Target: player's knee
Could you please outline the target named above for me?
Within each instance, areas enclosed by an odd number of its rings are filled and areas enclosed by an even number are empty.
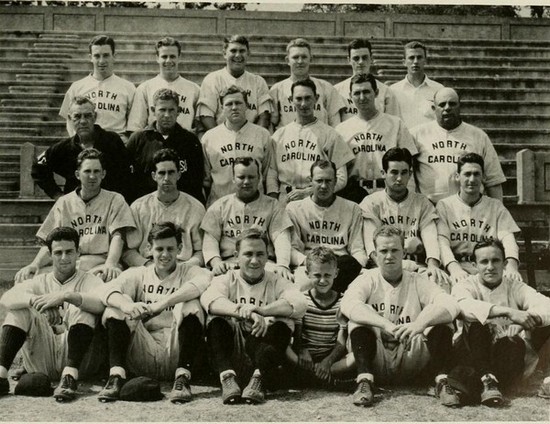
[[[12,310],[8,312],[4,321],[3,326],[8,325],[19,328],[27,333],[30,331],[32,320],[31,313],[30,309],[26,308],[24,309]]]

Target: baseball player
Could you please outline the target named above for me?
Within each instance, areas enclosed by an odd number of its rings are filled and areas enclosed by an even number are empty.
[[[421,274],[409,272],[401,268],[404,251],[402,232],[397,227],[384,225],[377,230],[374,237],[378,267],[367,271],[350,284],[341,301],[341,311],[349,320],[348,325],[352,349],[357,367],[357,388],[353,396],[353,403],[358,406],[371,406],[373,402],[373,389],[375,378],[389,382],[406,380],[423,374],[429,377],[435,377],[435,394],[443,405],[454,406],[459,404],[458,396],[448,384],[447,373],[451,369],[452,329],[450,325],[459,313],[459,308],[455,299]]]
[[[106,131],[95,123],[97,115],[94,103],[86,97],[76,96],[71,101],[68,117],[73,124],[75,131],[75,135],[58,142],[44,151],[33,164],[31,174],[37,185],[43,189],[47,195],[56,200],[64,194],[67,194],[76,189],[79,183],[75,175],[77,167],[77,156],[84,149],[93,147],[104,154],[106,175],[102,185],[106,190],[115,191],[122,194],[127,200],[131,200],[130,179],[131,166],[129,155],[120,137],[114,132]],[[54,173],[63,177],[66,181],[62,190],[54,180]]]
[[[201,302],[208,315],[207,340],[215,367],[220,374],[222,389],[222,400],[225,405],[238,402],[241,398],[248,403],[256,404],[265,402],[265,381],[278,372],[277,367],[283,363],[286,350],[290,342],[295,320],[301,319],[306,310],[306,299],[291,282],[280,275],[265,270],[268,243],[266,235],[256,228],[251,228],[242,232],[237,239],[235,255],[240,268],[213,278],[209,287],[201,296]],[[254,370],[248,384],[242,392],[236,379],[237,375],[235,369],[245,361],[247,354]]]
[[[443,85],[429,78],[425,73],[425,68],[427,60],[427,50],[425,45],[418,41],[411,41],[404,46],[404,57],[403,64],[407,69],[407,73],[404,79],[393,84],[390,87],[396,98],[399,105],[400,116],[408,128],[412,127],[432,121],[436,118],[432,107],[435,93],[444,87]]]
[[[338,267],[340,271],[334,282],[334,289],[339,292],[343,292],[349,284],[359,273],[366,264],[367,258],[362,233],[362,223],[361,210],[358,205],[334,194],[336,169],[334,163],[324,160],[318,160],[311,166],[312,196],[301,200],[289,203],[286,208],[295,229],[292,238],[292,250],[291,263],[299,268],[295,270],[295,280],[302,290],[311,289],[311,282],[305,273],[304,267],[307,253],[316,246],[323,246],[331,248],[338,257]]]
[[[367,74],[371,73],[372,59],[372,48],[370,42],[365,39],[354,39],[347,45],[348,61],[352,68],[353,73],[352,77],[358,74]],[[378,88],[378,92],[376,95],[375,104],[378,111],[397,116],[400,114],[397,100],[393,92],[387,85],[376,79],[376,84]],[[345,101],[345,107],[342,111],[342,121],[349,119],[359,112],[350,95],[350,89],[351,77],[333,86],[336,90]]]
[[[126,230],[135,228],[135,224],[129,207],[120,194],[101,189],[101,182],[105,176],[105,169],[103,156],[98,150],[92,148],[83,150],[78,156],[76,176],[82,185],[74,191],[59,198],[40,227],[36,236],[43,243],[48,235],[55,227],[66,226],[76,229],[80,238],[80,258],[78,268],[83,271],[89,271],[100,276],[104,281],[108,281],[117,276],[121,271],[119,263],[125,241]],[[17,272],[15,279],[16,283],[25,280],[36,274],[44,267],[49,264],[50,260],[47,247],[43,245],[32,262]]]
[[[331,84],[324,80],[312,77],[309,74],[310,63],[312,58],[311,47],[308,41],[302,38],[298,38],[290,41],[286,48],[287,55],[285,59],[290,69],[290,77],[273,85],[270,90],[270,94],[273,102],[273,111],[271,120],[274,128],[281,128],[294,121],[298,106],[293,101],[293,91],[292,87],[295,82],[307,79],[313,81],[318,98],[314,110],[314,114],[320,121],[333,127],[342,121],[342,115],[345,104],[343,100]]]
[[[340,196],[358,203],[369,193],[383,189],[385,180],[381,177],[382,166],[381,161],[382,157],[387,150],[393,147],[407,148],[413,155],[417,154],[417,149],[409,132],[402,121],[397,117],[376,110],[375,100],[378,90],[377,80],[370,74],[356,74],[351,79],[350,85],[351,97],[359,113],[335,127],[336,131],[340,133],[355,155],[355,159],[348,163],[348,181],[346,187],[339,192]]]
[[[363,235],[367,254],[373,265],[376,254],[373,237],[376,229],[383,225],[394,225],[401,230],[405,239],[405,256],[403,267],[409,271],[413,271],[426,264],[428,275],[436,284],[442,285],[448,282],[445,272],[440,267],[440,258],[437,228],[438,216],[434,207],[426,197],[407,188],[408,182],[412,175],[412,157],[408,149],[395,147],[388,150],[382,158],[382,174],[385,179],[385,190],[376,192],[366,196],[360,204],[363,215]]]
[[[236,157],[232,165],[235,193],[226,195],[212,204],[207,211],[200,227],[204,230],[203,253],[205,262],[212,270],[215,277],[226,272],[236,263],[234,255],[236,239],[243,230],[253,227],[262,229],[269,235],[268,258],[276,263],[275,267],[271,266],[267,268],[277,272],[291,281],[293,277],[289,270],[291,246],[291,236],[293,225],[284,209],[277,200],[260,193],[259,186],[261,180],[259,162],[251,157]]]
[[[104,307],[91,292],[104,284],[98,277],[76,269],[79,246],[79,235],[75,229],[67,227],[58,227],[49,233],[46,239],[46,245],[53,264],[52,272],[39,275],[14,286],[2,296],[0,303],[9,310],[4,321],[0,338],[0,395],[5,395],[9,393],[8,371],[17,353],[21,350],[25,369],[31,372],[41,372],[52,378],[62,378],[53,395],[59,401],[71,400],[76,397],[77,383],[79,372],[86,373],[81,365],[91,343],[97,319],[96,314],[102,314]]]
[[[103,288],[101,298],[106,307],[102,320],[107,330],[108,338],[110,366],[109,379],[99,395],[99,401],[113,401],[119,398],[121,388],[127,377],[127,370],[139,375],[162,379],[175,375],[174,383],[169,399],[174,403],[184,403],[192,400],[190,385],[192,366],[203,340],[204,313],[198,299],[210,282],[211,274],[205,269],[177,261],[177,257],[182,248],[181,229],[169,221],[157,224],[149,234],[148,239],[153,256],[153,264],[129,269]]]
[[[499,240],[486,240],[475,244],[472,255],[478,270],[478,274],[461,281],[453,287],[452,294],[457,298],[461,311],[462,327],[455,349],[461,364],[473,367],[474,375],[481,390],[480,403],[490,406],[497,406],[503,404],[503,396],[498,387],[508,387],[519,378],[529,376],[534,370],[542,347],[548,344],[550,333],[550,299],[525,284],[509,278],[504,273],[506,261],[504,247]],[[550,376],[546,375],[538,391],[538,395],[545,398],[550,398]],[[548,365],[548,357],[541,356],[540,361]]]
[[[152,254],[149,248],[148,238],[151,231],[158,223],[167,221],[172,222],[182,228],[182,248],[178,255],[178,260],[190,265],[203,266],[202,245],[202,233],[200,226],[205,213],[205,207],[197,200],[188,194],[179,191],[177,185],[181,175],[179,166],[180,160],[176,152],[171,149],[161,149],[154,154],[152,161],[153,170],[151,176],[157,185],[157,190],[138,199],[130,207],[137,229],[128,233],[127,237],[130,245],[134,245],[138,248],[126,250],[123,255],[123,261],[130,266],[140,266],[151,260]]]
[[[519,265],[519,249],[514,234],[520,231],[512,216],[500,200],[491,198],[481,193],[485,165],[482,157],[474,153],[468,153],[458,158],[456,177],[460,187],[459,192],[439,201],[436,207],[440,219],[437,224],[442,262],[453,279],[460,280],[476,273],[476,269],[472,262],[472,256],[473,248],[477,242],[490,239],[496,239],[502,242],[505,250],[507,263],[505,269],[507,276],[518,281],[523,281],[518,269]]]
[[[302,199],[308,197],[312,192],[310,177],[310,166],[319,159],[325,159],[333,162],[337,167],[336,182],[336,191],[345,187],[347,180],[347,172],[346,165],[354,156],[350,149],[339,134],[332,128],[315,117],[314,113],[318,99],[316,84],[310,79],[293,82],[290,92],[296,111],[296,120],[277,130],[273,135],[273,154],[267,177],[266,186],[267,193],[274,197],[278,197],[284,203]]]
[[[132,132],[140,130],[153,123],[156,119],[154,96],[157,91],[164,88],[169,89],[177,93],[179,97],[179,112],[177,116],[177,123],[190,132],[195,126],[196,106],[198,101],[200,88],[197,84],[182,77],[179,73],[179,63],[181,59],[181,44],[172,37],[163,37],[155,43],[156,59],[159,66],[159,74],[153,78],[143,82],[137,88],[131,110],[128,119],[128,130]]]
[[[307,382],[322,382],[324,386],[334,383],[338,377],[345,376],[353,369],[354,363],[353,355],[347,352],[347,321],[340,315],[340,302],[343,295],[332,289],[334,280],[338,273],[337,256],[328,247],[318,246],[309,252],[306,259],[306,273],[311,282],[312,288],[305,293],[308,303],[306,312],[300,323],[296,324],[293,347],[287,349],[287,357],[295,367],[293,374],[297,374],[295,379]]]
[[[240,87],[247,95],[246,119],[251,123],[255,123],[265,128],[269,128],[271,116],[272,106],[267,84],[261,76],[245,71],[249,53],[249,43],[246,37],[239,35],[234,35],[229,38],[224,38],[223,55],[226,62],[226,68],[210,73],[203,79],[200,90],[200,95],[197,107],[197,113],[203,126],[207,130],[211,129],[224,122],[224,118],[220,95],[225,90],[232,85]]]
[[[457,192],[455,177],[456,163],[460,155],[469,152],[477,153],[483,157],[485,163],[483,184],[488,196],[502,200],[502,185],[506,180],[496,152],[487,134],[480,129],[461,120],[460,111],[460,101],[457,92],[450,88],[444,88],[435,93],[433,109],[437,120],[414,127],[411,132],[419,153],[416,157],[415,174],[418,191],[425,195],[435,204],[441,199]]]
[[[153,97],[153,112],[156,120],[144,129],[133,133],[126,146],[133,160],[134,172],[134,183],[135,199],[152,192],[156,189],[156,184],[150,177],[155,168],[152,162],[154,154],[162,148],[169,148],[176,151],[180,159],[179,168],[181,176],[178,182],[178,189],[191,195],[204,204],[204,197],[202,188],[204,172],[204,165],[201,145],[197,137],[191,132],[181,127],[177,122],[180,97],[178,93],[169,89],[165,88],[157,91]]]
[[[201,141],[204,153],[205,163],[205,170],[204,187],[208,194],[207,208],[216,200],[235,191],[232,180],[232,164],[235,158],[241,156],[251,156],[261,164],[261,173],[265,179],[271,158],[271,137],[268,130],[247,120],[246,111],[247,111],[248,95],[242,88],[232,85],[223,91],[220,96],[225,121],[205,133]],[[263,193],[263,184],[260,189]]]
[[[104,35],[98,35],[91,40],[89,46],[89,55],[93,68],[92,74],[71,84],[64,98],[59,114],[62,118],[67,119],[67,131],[71,137],[75,134],[73,123],[68,119],[69,109],[73,98],[77,96],[87,97],[95,103],[97,114],[97,119],[96,123],[106,130],[118,133],[125,142],[127,138],[127,120],[132,104],[136,88],[134,84],[117,76],[113,72],[115,57],[115,42],[111,37]]]

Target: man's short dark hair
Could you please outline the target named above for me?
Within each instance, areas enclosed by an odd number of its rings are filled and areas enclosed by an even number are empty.
[[[479,242],[474,246],[472,255],[473,259],[477,262],[476,253],[476,251],[482,248],[489,247],[494,247],[501,251],[503,261],[506,258],[505,251],[504,247],[501,241],[496,239],[487,239]]]
[[[172,100],[171,101],[175,102],[176,106],[179,107],[180,98],[178,94],[174,91],[170,89],[166,88],[161,88],[154,93],[153,98],[153,105],[157,105],[156,104],[159,100],[168,101]]]
[[[84,161],[88,159],[93,160],[97,159],[100,163],[103,170],[105,170],[106,165],[104,155],[98,150],[94,148],[87,148],[80,152],[77,157],[77,169],[79,169]]]
[[[171,37],[164,37],[162,38],[156,42],[155,47],[157,57],[159,53],[159,49],[162,47],[170,47],[174,46],[177,47],[178,53],[178,57],[181,53],[181,44],[175,39]]]
[[[232,164],[232,171],[234,176],[235,170],[235,166],[239,164],[240,164],[247,167],[251,165],[251,164],[255,164],[257,168],[257,172],[259,177],[260,173],[261,166],[257,159],[247,156],[244,157],[242,156],[235,158]]]
[[[111,47],[112,53],[114,56],[115,52],[115,43],[114,39],[109,36],[105,35],[98,35],[94,37],[93,37],[89,44],[89,51],[91,55],[92,46],[97,45],[97,46],[108,45]]]
[[[78,252],[79,244],[79,234],[74,228],[62,226],[54,229],[50,232],[46,238],[45,243],[50,253],[52,252],[52,245],[54,241],[73,241],[76,249]]]
[[[155,152],[152,159],[152,164],[155,172],[156,170],[156,165],[161,162],[170,161],[174,163],[177,169],[179,169],[179,165],[180,159],[177,153],[174,149],[168,148],[164,148]]]
[[[373,235],[373,242],[376,249],[377,243],[377,237],[392,237],[396,236],[400,238],[402,247],[404,247],[404,234],[402,230],[398,227],[394,225],[382,225],[376,229]]]
[[[176,239],[177,245],[182,245],[182,233],[183,231],[181,227],[169,221],[165,221],[156,224],[152,229],[149,234],[147,239],[148,243],[152,245],[155,240],[159,240],[166,239],[174,237]]]
[[[382,157],[382,166],[383,170],[387,172],[389,164],[389,162],[406,162],[410,169],[412,166],[413,162],[411,152],[406,148],[393,147],[388,150]]]
[[[369,52],[370,55],[372,55],[372,48],[371,44],[367,39],[363,38],[360,38],[352,40],[348,45],[347,48],[348,59],[349,58],[351,57],[351,50],[354,49],[367,48]]]
[[[223,101],[226,96],[239,93],[242,94],[245,104],[248,104],[248,95],[247,91],[235,85],[231,85],[225,89],[221,92],[219,97],[220,99],[220,104],[224,105],[223,104]]]
[[[317,95],[317,91],[315,83],[310,79],[309,78],[296,81],[292,84],[291,89],[291,93],[293,97],[294,92],[294,88],[298,86],[302,86],[310,88],[313,92],[315,96]]]
[[[372,74],[368,73],[370,74],[359,74],[352,76],[351,80],[350,81],[350,91],[351,93],[352,89],[353,84],[370,83],[371,86],[374,92],[378,91],[377,83],[375,78]]]
[[[418,41],[411,41],[404,46],[404,52],[406,55],[406,50],[409,49],[422,49],[424,52],[424,56],[427,57],[427,50],[426,46],[422,43]]]
[[[334,163],[334,162],[328,160],[322,159],[318,159],[311,165],[310,170],[310,176],[313,177],[313,170],[316,168],[324,169],[331,168],[333,169],[335,177],[336,177],[336,167]]]
[[[462,155],[458,158],[457,163],[457,172],[460,173],[463,166],[468,163],[474,163],[480,165],[480,166],[483,172],[484,168],[484,159],[479,155],[478,154],[469,152]]]
[[[309,271],[313,263],[322,263],[320,264],[328,263],[332,263],[337,268],[337,257],[333,250],[327,247],[323,246],[317,246],[309,251],[306,257],[306,269]]]
[[[230,43],[235,43],[243,45],[247,48],[248,52],[250,50],[249,46],[249,42],[247,38],[243,35],[233,35],[230,37],[224,37],[224,41],[223,48],[224,52],[226,50]]]
[[[242,241],[247,240],[262,240],[264,243],[267,251],[269,243],[268,237],[265,231],[255,227],[251,227],[242,231],[240,235],[237,237],[235,247],[236,251],[239,252]]]

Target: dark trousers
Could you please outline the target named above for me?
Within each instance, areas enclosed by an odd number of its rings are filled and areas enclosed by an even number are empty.
[[[334,280],[333,289],[339,292],[344,292],[352,281],[358,276],[361,271],[362,267],[360,263],[356,259],[350,255],[337,256],[338,274]]]

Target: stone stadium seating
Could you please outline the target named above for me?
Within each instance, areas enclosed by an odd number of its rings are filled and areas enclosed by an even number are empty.
[[[421,39],[428,47],[428,73],[430,77],[457,90],[461,96],[464,120],[482,128],[489,134],[497,150],[508,180],[504,187],[505,201],[520,224],[532,252],[529,257],[531,270],[548,271],[548,219],[550,208],[545,204],[518,204],[516,154],[523,149],[539,152],[550,151],[550,72],[550,42],[535,41],[442,39]],[[43,198],[20,199],[20,173],[29,173],[28,162],[20,169],[21,147],[27,141],[42,149],[65,135],[65,124],[57,114],[64,94],[71,82],[87,75],[91,68],[87,54],[88,41],[96,32],[32,32],[0,31],[0,280],[8,281],[22,264],[28,263],[36,251],[33,244],[35,229],[53,202]],[[115,73],[138,84],[158,73],[153,43],[162,34],[132,33],[111,33],[117,44]],[[199,84],[207,73],[225,66],[221,52],[222,36],[196,34],[169,34],[183,42],[183,61],[179,68],[183,76]],[[284,60],[286,43],[292,36],[253,35],[249,37],[251,47],[248,70],[262,75],[270,85],[288,76],[288,68]],[[335,83],[351,75],[345,48],[351,37],[306,37],[311,42],[314,56],[311,74]],[[380,79],[389,83],[402,79],[405,72],[402,62],[402,47],[406,39],[372,39],[375,71]],[[541,280],[540,274],[532,273],[532,282]]]

